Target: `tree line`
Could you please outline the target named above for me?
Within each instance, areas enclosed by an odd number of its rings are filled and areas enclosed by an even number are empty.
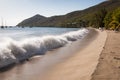
[[[120,27],[120,8],[118,8],[112,11],[106,12],[108,11],[104,8],[102,9],[97,13],[96,12],[95,16],[94,20],[95,18],[93,25],[93,26],[98,28],[99,27],[104,27],[106,29],[114,30],[118,30]]]
[[[102,27],[106,29],[115,30],[120,29],[120,7],[112,11],[108,11],[104,8],[102,8],[98,11],[95,13],[94,14],[91,18],[91,19],[86,20],[88,19],[84,19],[78,18],[63,22],[61,25],[61,26],[68,27],[86,27],[91,26],[95,28],[97,28]]]

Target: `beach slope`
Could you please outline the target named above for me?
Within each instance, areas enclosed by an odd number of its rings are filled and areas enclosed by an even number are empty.
[[[98,63],[98,61],[100,54],[102,51],[106,40],[107,34],[105,31],[101,32],[102,31],[97,30],[98,33],[95,38],[82,49],[72,56],[60,63],[56,65],[49,71],[48,72],[43,78],[43,80],[90,80],[91,78],[91,76],[95,69]],[[88,39],[92,39],[90,38],[92,35],[90,37],[90,34]],[[86,44],[85,42],[87,39],[82,43]]]

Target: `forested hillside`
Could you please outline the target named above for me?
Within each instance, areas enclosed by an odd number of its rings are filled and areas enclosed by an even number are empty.
[[[118,27],[120,23],[120,0],[108,0],[99,4],[83,10],[77,11],[72,12],[65,15],[58,16],[46,17],[40,15],[34,16],[19,23],[17,26],[44,26],[61,27],[86,27],[90,26],[95,27],[104,27],[108,29],[113,29],[117,26]]]

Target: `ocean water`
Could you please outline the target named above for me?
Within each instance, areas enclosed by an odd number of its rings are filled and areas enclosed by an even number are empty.
[[[0,29],[0,38],[9,38],[9,37],[16,40],[20,40],[26,38],[35,37],[39,37],[49,35],[58,35],[72,31],[75,31],[79,29],[77,28],[55,28],[43,27],[37,28],[39,27],[27,28],[29,27],[24,28],[20,28],[16,27],[17,28],[10,28]]]
[[[0,68],[7,66],[13,63],[19,63],[19,62],[27,59],[33,56],[37,55],[41,55],[45,54],[46,51],[53,49],[58,48],[77,40],[80,39],[84,38],[84,36],[90,32],[86,29],[72,28],[52,28],[44,27],[46,28],[40,27],[42,28],[33,27],[35,28],[12,28],[0,29]]]

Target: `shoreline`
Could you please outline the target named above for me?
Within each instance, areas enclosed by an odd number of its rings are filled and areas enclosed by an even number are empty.
[[[31,60],[25,63],[26,64],[21,64],[16,66],[10,70],[0,74],[0,78],[4,80],[40,80],[90,80],[92,74],[95,69],[98,62],[99,56],[103,48],[106,38],[106,32],[104,31],[102,32],[98,30],[96,32],[94,29],[90,29],[90,33],[82,40],[80,40],[76,41],[58,49],[55,49],[47,52],[46,55],[43,56],[39,58],[35,58],[29,59]]]
[[[48,35],[40,37],[41,36],[37,37],[25,38],[21,40],[18,40],[18,41],[11,38],[8,39],[6,38],[1,39],[1,43],[0,44],[1,44],[0,49],[1,53],[0,58],[0,69],[2,68],[11,66],[13,64],[17,64],[27,60],[28,62],[29,58],[30,58],[37,55],[43,55],[48,51],[50,50],[59,48],[64,46],[71,42],[81,39],[88,33],[87,29],[84,28],[84,29],[75,30],[71,31],[71,30],[67,32],[66,31],[58,35]]]
[[[83,45],[81,49],[77,51],[74,55],[70,56],[69,58],[58,64],[57,64],[42,77],[42,80],[90,80],[91,78],[91,76],[95,69],[98,63],[99,56],[104,46],[106,39],[107,35],[105,31],[101,32],[100,30],[97,30],[97,32],[98,33],[93,33],[85,38],[81,45]],[[35,80],[38,80],[39,77],[36,77]],[[88,41],[88,43],[84,42],[87,41]],[[93,35],[94,34],[94,37],[92,37]],[[76,47],[78,46],[73,46]]]

